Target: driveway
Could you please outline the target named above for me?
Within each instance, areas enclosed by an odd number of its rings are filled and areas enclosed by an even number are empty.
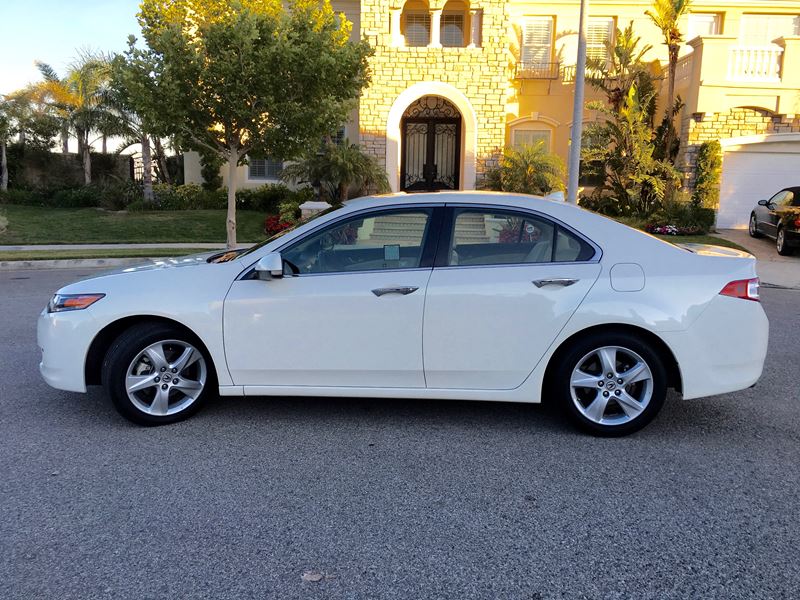
[[[757,387],[736,394],[685,402],[672,395],[658,418],[646,430],[624,439],[596,439],[573,432],[553,409],[533,405],[356,399],[230,398],[214,402],[189,422],[153,429],[137,428],[120,419],[97,389],[85,396],[49,389],[36,370],[35,318],[53,290],[89,271],[0,272],[0,597],[6,599],[55,598],[325,598],[460,599],[795,598],[800,587],[800,564],[797,553],[800,536],[800,417],[798,411],[800,291],[763,289],[763,302],[773,325],[766,372]]]
[[[731,229],[718,230],[717,235],[725,239],[732,241],[745,248],[758,259],[758,274],[763,283],[788,288],[800,289],[800,248],[794,256],[782,256],[777,253],[774,240],[767,238],[752,238],[747,230]]]

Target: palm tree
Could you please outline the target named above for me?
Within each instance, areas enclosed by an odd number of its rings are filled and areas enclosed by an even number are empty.
[[[540,141],[535,144],[523,146],[519,148],[508,148],[504,151],[498,168],[487,174],[489,187],[511,192],[541,195],[545,195],[557,190],[564,190],[565,167],[563,161],[558,155],[548,152],[544,146],[544,142]]]
[[[0,191],[6,191],[8,186],[7,149],[7,145],[11,136],[13,131],[12,122],[9,112],[9,102],[4,96],[0,96]]]
[[[692,0],[653,0],[653,11],[644,11],[661,31],[668,50],[668,89],[665,122],[667,129],[665,137],[665,148],[669,149],[672,145],[674,133],[675,99],[675,85],[677,65],[680,47],[684,40],[683,35],[679,27],[679,20],[688,12]]]
[[[645,61],[645,56],[653,47],[648,44],[640,47],[641,37],[635,35],[632,20],[624,30],[617,29],[614,39],[606,43],[608,58],[587,58],[588,83],[604,92],[611,107],[617,112],[621,109],[632,85],[636,84],[641,91],[643,86],[652,88],[654,78],[651,65]]]
[[[335,205],[348,199],[350,190],[355,187],[355,196],[374,191],[378,193],[388,192],[390,188],[386,172],[377,162],[374,157],[362,151],[358,144],[351,144],[347,138],[340,145],[327,141],[321,151],[298,162],[289,164],[280,175],[285,181],[296,182],[319,182],[325,189],[328,196]]]
[[[105,102],[110,74],[110,64],[106,57],[83,53],[69,68],[65,77],[60,78],[50,65],[40,62],[36,63],[44,80],[36,86],[41,99],[57,111],[62,121],[62,149],[66,147],[65,138],[71,132],[76,136],[84,170],[84,180],[87,185],[91,183],[90,134],[100,128],[106,109]]]

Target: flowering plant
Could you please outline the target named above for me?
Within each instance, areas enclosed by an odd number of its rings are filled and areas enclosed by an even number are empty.
[[[644,227],[645,231],[652,234],[661,235],[679,236],[684,235],[697,235],[702,233],[702,228],[695,226],[681,226],[654,224],[649,224]]]
[[[292,223],[280,219],[279,215],[273,215],[265,218],[264,229],[265,233],[269,236],[274,235],[292,226]]]

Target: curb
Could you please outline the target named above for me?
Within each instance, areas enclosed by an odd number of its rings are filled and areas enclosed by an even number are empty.
[[[109,268],[147,263],[148,260],[155,260],[147,257],[136,257],[132,258],[66,259],[31,260],[9,261],[0,261],[0,271],[31,270],[67,269],[88,268],[100,268],[105,267]]]

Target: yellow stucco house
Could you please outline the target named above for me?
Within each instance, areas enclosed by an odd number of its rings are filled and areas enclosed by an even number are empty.
[[[371,62],[372,82],[341,134],[359,143],[385,165],[393,190],[473,189],[503,147],[541,141],[566,160],[571,126],[579,7],[579,0],[518,1],[514,0],[333,0],[333,5],[353,22],[353,37],[367,39],[376,50]],[[692,187],[696,149],[705,140],[720,139],[725,153],[718,223],[720,227],[746,227],[751,205],[786,185],[800,185],[800,0],[695,0],[681,27],[687,38],[678,67],[677,92],[686,104],[678,123],[682,144],[681,164],[687,187]],[[588,54],[601,58],[606,54],[605,42],[630,22],[643,42],[654,46],[647,59],[667,61],[661,35],[644,12],[651,6],[648,0],[591,1],[588,25]],[[274,179],[281,165],[272,161],[256,160],[239,170],[240,185],[259,185]],[[196,161],[187,156],[187,182],[200,179]],[[587,86],[587,101],[601,96]],[[599,117],[590,111],[585,111],[585,123]]]

